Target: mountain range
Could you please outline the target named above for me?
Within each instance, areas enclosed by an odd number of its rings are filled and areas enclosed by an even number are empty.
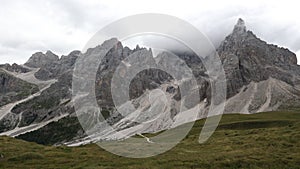
[[[141,59],[135,62],[142,64],[146,62],[159,65],[165,63],[165,59],[171,64],[174,71],[183,69],[182,62],[172,59],[175,53],[163,52],[154,57],[151,49],[137,47],[133,49],[124,46],[115,37],[96,47],[88,49],[85,53],[74,51],[68,55],[60,57],[50,51],[45,53],[39,52],[33,54],[27,62],[22,65],[15,64],[11,65],[7,64],[0,65],[0,135],[6,135],[43,144],[64,144],[74,146],[102,140],[108,140],[123,139],[141,133],[156,133],[191,121],[191,114],[197,111],[196,106],[201,108],[197,118],[201,119],[207,117],[208,108],[211,100],[211,84],[204,65],[196,54],[189,52],[177,52],[176,55],[190,67],[196,79],[200,98],[198,102],[194,102],[188,97],[182,97],[180,91],[178,83],[185,83],[184,78],[175,80],[171,75],[158,69],[146,69],[137,74],[130,84],[129,92],[130,100],[122,103],[120,107],[129,103],[133,104],[138,111],[124,117],[115,107],[110,89],[112,78],[118,66],[128,67],[134,64],[125,59],[132,55],[138,55]],[[281,110],[290,110],[300,108],[300,67],[297,63],[296,55],[287,49],[270,44],[258,38],[254,33],[247,29],[243,20],[239,19],[232,32],[224,39],[216,50],[219,56],[226,75],[227,92],[224,113],[229,114],[234,113],[249,114],[261,112]],[[115,44],[104,57],[97,72],[95,84],[95,91],[98,105],[102,108],[101,113],[109,124],[118,131],[122,131],[123,135],[111,134],[104,123],[100,123],[101,130],[93,136],[87,136],[77,119],[74,107],[74,101],[72,97],[72,83],[73,73],[76,61],[80,57],[87,57],[91,55],[100,55],[99,51],[103,50],[111,43]],[[160,118],[152,119],[151,108],[160,106],[167,100],[167,107],[162,110]],[[184,102],[185,111],[180,111],[180,102]],[[146,124],[133,121],[137,118],[141,121],[147,120]]]

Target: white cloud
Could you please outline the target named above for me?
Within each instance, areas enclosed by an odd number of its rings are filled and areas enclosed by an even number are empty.
[[[262,39],[282,46],[287,47],[293,51],[300,51],[300,22],[297,21],[300,15],[296,1],[284,1],[280,3],[272,1],[260,1],[256,0],[247,2],[234,0],[226,1],[217,1],[213,0],[197,1],[188,0],[176,2],[177,1],[157,0],[148,1],[132,0],[123,1],[117,0],[107,0],[103,1],[93,0],[33,0],[29,1],[17,0],[13,1],[9,0],[2,0],[0,8],[0,63],[12,62],[23,63],[36,51],[42,51],[51,50],[59,55],[66,54],[75,49],[82,49],[84,45],[94,33],[107,24],[122,17],[140,13],[162,13],[176,16],[188,21],[197,27],[209,37],[216,45],[230,32],[238,17],[241,17],[245,19],[247,27],[257,34]]]

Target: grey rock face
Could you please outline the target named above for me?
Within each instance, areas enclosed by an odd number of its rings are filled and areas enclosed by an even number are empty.
[[[4,132],[14,129],[16,126],[17,128],[18,122],[19,124],[19,119],[17,115],[15,114],[10,113],[6,115],[5,118],[1,119],[0,122],[0,133],[3,132]]]
[[[8,71],[18,73],[26,73],[30,71],[30,70],[26,68],[15,63],[11,65],[9,64],[0,65],[0,68],[2,68]]]
[[[56,62],[59,60],[59,57],[50,51],[47,51],[44,55],[42,52],[38,52],[32,55],[28,61],[23,65],[25,65],[29,67],[36,68],[40,68]]]
[[[59,60],[59,57],[50,51],[47,51],[45,54],[38,52],[32,55],[29,60],[25,63],[26,66],[34,68],[40,68],[39,71],[35,73],[36,78],[43,80],[48,80],[52,79],[57,78],[64,73],[69,70],[72,70],[74,66],[75,62],[77,58],[81,53],[80,51],[74,51],[69,54],[70,55],[65,56],[62,56]]]
[[[243,20],[239,19],[239,20],[232,33],[228,36],[225,39],[217,50],[222,61],[226,74],[228,89],[227,88],[228,97],[231,97],[239,92],[239,89],[243,86],[248,84],[252,81],[257,82],[264,80],[266,80],[271,77],[281,80],[289,84],[293,85],[293,80],[292,76],[295,75],[298,70],[296,55],[288,50],[289,49],[280,48],[274,45],[270,45],[256,37],[251,31],[247,31]]]
[[[39,71],[35,73],[35,76],[39,79],[43,80],[47,80],[55,78],[60,78],[58,77],[67,71],[72,70],[74,67],[75,62],[77,58],[81,53],[80,51],[74,51],[69,54],[70,55],[64,56],[63,56],[58,60],[56,60],[52,62],[50,62],[42,67],[41,67]]]
[[[12,113],[17,114],[21,114],[22,116],[19,127],[29,126],[28,125],[37,123],[44,122],[58,116],[62,115],[66,113],[72,113],[73,109],[65,105],[71,100],[71,94],[70,90],[71,86],[72,72],[68,71],[61,75],[57,82],[53,84],[46,90],[42,92],[40,96],[34,98],[23,103],[19,104],[12,109]]]
[[[9,103],[25,98],[30,95],[38,91],[38,87],[37,86],[24,81],[15,77],[4,71],[0,69],[0,107]]]

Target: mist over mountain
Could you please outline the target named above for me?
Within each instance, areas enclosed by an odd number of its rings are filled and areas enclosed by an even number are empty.
[[[102,140],[111,140],[128,138],[138,133],[153,133],[172,128],[190,121],[190,113],[200,108],[197,119],[206,118],[211,100],[211,84],[202,61],[192,52],[183,50],[170,52],[163,52],[154,57],[151,49],[137,47],[133,49],[124,46],[117,39],[113,38],[96,47],[89,49],[85,54],[75,50],[66,56],[59,57],[50,51],[43,53],[39,52],[32,55],[24,65],[0,65],[0,99],[1,103],[0,114],[0,135],[6,135],[44,144],[56,144],[79,145]],[[245,114],[270,111],[300,108],[300,68],[297,64],[297,59],[295,54],[289,50],[263,41],[257,37],[254,33],[247,29],[244,21],[239,19],[232,32],[221,43],[216,51],[220,57],[226,75],[227,93],[227,99],[224,113],[240,113]],[[102,107],[102,114],[110,125],[118,131],[122,131],[124,135],[110,135],[106,125],[101,123],[97,126],[98,132],[91,137],[87,137],[77,120],[74,108],[74,101],[72,97],[72,84],[73,72],[76,61],[79,57],[88,57],[92,55],[100,55],[100,50],[106,50],[108,44],[115,44],[104,57],[97,72],[95,84],[95,91],[98,105]],[[172,65],[171,69],[175,72],[184,68],[182,63],[174,59],[174,53],[190,67],[197,82],[198,90],[190,89],[187,95],[181,95],[179,87],[180,83],[188,83],[190,79],[181,78],[176,80],[169,74],[158,69],[146,69],[136,75],[130,84],[129,94],[131,100],[120,104],[132,103],[141,113],[140,115],[135,112],[124,117],[115,107],[111,93],[111,81],[115,71],[120,64],[126,73],[129,67],[135,64],[149,63],[160,66],[167,62]],[[167,108],[162,110],[160,118],[150,122],[146,121],[153,118],[148,112],[154,107],[159,107],[165,102],[164,98],[168,100]],[[194,92],[199,92],[199,102],[193,102]],[[140,60],[127,61],[128,56],[134,56]],[[184,103],[185,111],[180,112],[180,102]],[[156,99],[148,101],[151,94]],[[157,89],[164,92],[164,97],[159,93]],[[133,120],[137,118],[141,119],[140,123]],[[90,117],[96,121],[98,117]],[[142,124],[145,120],[147,125]]]

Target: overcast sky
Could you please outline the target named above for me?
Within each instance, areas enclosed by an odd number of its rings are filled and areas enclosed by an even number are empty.
[[[0,63],[23,63],[35,52],[40,51],[44,52],[50,50],[59,55],[65,55],[75,49],[81,50],[89,39],[100,29],[104,26],[114,21],[123,17],[141,13],[161,13],[175,16],[185,20],[191,23],[208,36],[211,41],[216,45],[231,31],[239,16],[245,20],[247,28],[251,30],[259,37],[267,42],[276,44],[283,47],[287,47],[298,55],[298,60],[300,60],[300,13],[299,6],[296,1],[290,1],[286,0],[277,2],[273,1],[223,1],[207,0],[203,1],[187,0],[177,2],[173,0],[153,0],[149,1],[133,0],[26,0],[1,0],[0,7]]]

